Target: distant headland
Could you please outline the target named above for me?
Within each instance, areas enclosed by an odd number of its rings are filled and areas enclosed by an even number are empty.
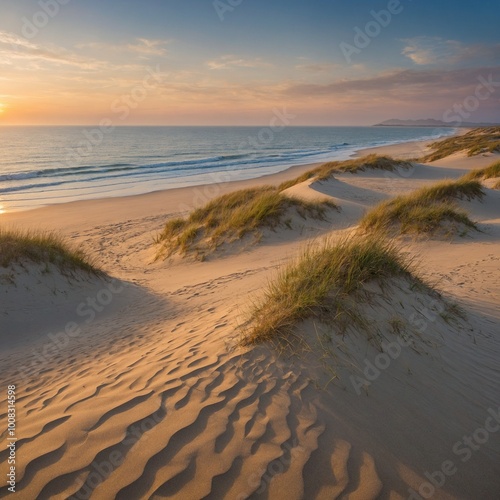
[[[403,127],[450,127],[454,128],[459,127],[476,127],[495,126],[499,123],[478,123],[466,122],[458,123],[454,122],[448,123],[440,120],[432,119],[403,120],[400,119],[390,119],[374,125],[380,127],[384,126]]]

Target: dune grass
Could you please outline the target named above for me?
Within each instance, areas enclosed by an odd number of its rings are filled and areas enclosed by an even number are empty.
[[[491,187],[496,190],[500,189],[500,180],[499,180]]]
[[[324,221],[327,210],[337,208],[333,202],[309,202],[285,196],[277,188],[270,186],[261,187],[236,191],[216,198],[203,207],[196,209],[187,218],[179,218],[168,221],[163,230],[156,239],[156,243],[162,245],[158,256],[171,255],[176,252],[184,255],[190,252],[196,252],[202,255],[216,249],[224,243],[231,242],[252,233],[259,237],[259,230],[265,228],[273,228],[282,224],[289,225],[289,221],[286,216],[289,209],[294,209],[304,218],[308,217]]]
[[[476,198],[480,199],[485,195],[479,181],[460,179],[456,181],[444,181],[429,187],[425,187],[407,195],[403,195],[381,203],[368,212],[360,221],[360,227],[367,231],[390,231],[397,228],[400,234],[434,234],[442,229],[451,235],[460,225],[464,229],[477,229],[476,225],[468,216],[466,212],[458,208],[454,202],[458,199],[464,199],[471,200]]]
[[[467,180],[482,180],[492,178],[500,177],[500,161],[498,161],[487,167],[480,169],[476,169],[471,171],[463,176],[462,179]]]
[[[245,346],[268,340],[279,340],[289,336],[298,322],[314,317],[328,321],[334,321],[339,324],[356,321],[356,311],[352,309],[352,299],[365,283],[375,279],[383,282],[392,277],[406,277],[422,285],[421,281],[412,275],[410,262],[399,253],[394,245],[378,236],[371,235],[345,239],[336,243],[327,242],[322,248],[314,250],[310,246],[293,262],[280,271],[269,284],[261,300],[254,305],[250,313],[250,319],[242,341]]]
[[[400,167],[407,168],[412,165],[408,161],[395,159],[389,156],[382,156],[374,154],[371,154],[364,157],[340,162],[329,162],[324,164],[319,167],[317,178],[320,181],[330,179],[335,173],[351,173],[353,174],[370,169],[374,170],[393,171]]]
[[[429,146],[434,150],[422,158],[422,161],[434,161],[443,158],[460,151],[466,151],[468,156],[472,156],[487,152],[500,152],[500,127],[484,127],[474,129],[463,135],[451,137],[443,140],[434,142]]]
[[[309,171],[294,179],[284,182],[279,186],[279,190],[281,191],[312,178],[321,181],[327,180],[337,173],[357,173],[368,169],[389,171],[393,171],[400,167],[407,168],[411,166],[411,163],[407,161],[394,159],[388,156],[383,156],[372,154],[363,157],[344,161],[334,161],[325,163]]]
[[[455,181],[444,180],[428,187],[424,187],[411,194],[418,202],[429,202],[450,201],[456,199],[464,199],[471,200],[476,198],[481,199],[484,195],[481,183],[475,180],[470,180],[462,178]]]
[[[317,169],[313,169],[313,170],[308,171],[294,179],[288,180],[281,183],[278,187],[279,191],[283,191],[295,185],[299,184],[308,180],[315,177],[317,175],[316,173]]]
[[[380,231],[399,225],[399,232],[402,234],[433,234],[442,229],[445,223],[454,225],[445,229],[447,233],[453,232],[456,225],[462,225],[468,228],[477,229],[475,223],[471,221],[466,212],[458,209],[452,204],[444,202],[427,205],[422,205],[414,204],[410,201],[399,197],[394,200],[381,204],[367,214],[361,221],[361,225],[364,229]]]
[[[62,272],[83,271],[90,274],[99,275],[104,274],[91,259],[90,259],[80,250],[71,248],[60,236],[52,232],[9,230],[0,228],[0,266],[5,268],[15,263],[22,263],[29,261],[38,264],[53,264]]]

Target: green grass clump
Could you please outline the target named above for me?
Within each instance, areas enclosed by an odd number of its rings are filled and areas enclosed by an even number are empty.
[[[372,280],[385,280],[392,277],[403,276],[416,280],[410,273],[410,263],[396,249],[392,244],[376,236],[358,237],[346,239],[336,243],[327,243],[317,251],[308,247],[297,260],[284,268],[269,284],[262,299],[255,304],[250,314],[249,326],[243,339],[242,344],[247,345],[267,340],[280,339],[290,334],[298,322],[313,317],[317,317],[341,322],[343,317],[348,317],[356,313],[351,311],[353,296],[364,284]]]
[[[476,225],[470,220],[466,212],[458,209],[453,205],[449,203],[435,203],[428,205],[416,205],[398,197],[394,200],[381,204],[367,214],[361,221],[361,225],[364,229],[377,231],[386,230],[392,226],[399,225],[399,232],[402,234],[433,234],[442,229],[444,223],[449,223],[462,224],[468,228],[477,229]]]
[[[476,198],[481,199],[484,195],[484,193],[480,182],[462,178],[455,181],[442,181],[431,186],[422,188],[411,194],[417,202],[427,202],[450,201],[454,199],[464,199],[471,200]]]
[[[288,209],[294,208],[301,216],[324,220],[328,209],[337,208],[332,202],[309,202],[285,196],[277,188],[270,186],[236,191],[219,197],[211,201],[206,205],[193,211],[187,218],[169,220],[163,230],[156,239],[156,243],[162,246],[160,253],[170,255],[176,252],[183,254],[194,251],[199,253],[214,250],[223,243],[234,241],[250,233],[259,234],[259,230],[266,227],[272,228],[285,223],[284,218]]]
[[[489,152],[500,152],[500,127],[484,127],[474,129],[462,135],[452,137],[429,144],[434,151],[422,158],[422,161],[434,161],[443,158],[460,151],[466,151],[469,157],[482,153]]]
[[[407,161],[394,159],[388,156],[383,156],[372,154],[361,158],[343,161],[334,161],[325,163],[303,174],[295,179],[283,182],[279,187],[280,192],[281,191],[312,178],[320,181],[327,180],[335,174],[342,173],[356,173],[370,169],[378,170],[393,171],[400,167],[407,168],[411,166],[411,163]]]
[[[360,221],[360,227],[368,231],[388,231],[398,226],[400,234],[432,234],[444,228],[444,223],[453,224],[445,229],[449,232],[453,232],[457,226],[462,225],[466,228],[477,229],[476,224],[470,220],[466,212],[456,207],[454,200],[461,199],[471,200],[475,198],[481,199],[484,195],[481,184],[475,181],[460,179],[456,182],[444,181],[429,187],[425,187],[407,195],[403,195],[381,203],[368,212]]]
[[[477,180],[493,178],[500,177],[500,161],[494,163],[488,167],[481,169],[476,169],[471,171],[463,176],[462,179],[467,180]]]
[[[9,230],[0,228],[0,266],[5,268],[14,263],[21,263],[28,261],[39,264],[53,264],[62,272],[81,270],[94,275],[103,275],[104,273],[80,250],[74,249],[67,245],[60,236],[52,232]]]
[[[337,173],[357,173],[368,169],[388,171],[393,171],[400,167],[407,168],[411,166],[410,162],[403,160],[397,160],[387,156],[382,156],[374,154],[370,154],[370,155],[360,158],[339,162],[329,162],[324,164],[319,167],[317,175],[317,180],[327,180]]]

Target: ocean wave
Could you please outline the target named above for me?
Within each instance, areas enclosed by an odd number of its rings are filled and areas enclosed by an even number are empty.
[[[182,161],[174,161],[160,162],[151,164],[135,165],[119,163],[96,166],[85,166],[54,168],[15,173],[11,173],[0,175],[0,182],[19,181],[38,179],[55,179],[67,177],[79,177],[72,180],[76,182],[95,181],[108,178],[132,176],[147,173],[163,173],[196,170],[204,170],[216,168],[237,168],[245,165],[254,166],[258,164],[274,163],[288,161],[298,157],[312,156],[326,152],[306,150],[286,154],[263,156],[251,158],[246,154],[222,155],[207,158]],[[36,184],[20,184],[17,190],[29,189],[38,185],[42,187],[52,184],[40,182]],[[0,192],[15,191],[14,187],[1,189]]]
[[[66,164],[62,161],[54,162],[45,169],[47,154],[41,152],[31,159],[36,168],[25,171],[4,172],[9,162],[8,158],[4,159],[0,181],[2,185],[0,193],[18,198],[25,192],[27,196],[42,194],[43,190],[57,192],[65,190],[76,192],[96,189],[109,185],[118,192],[121,186],[158,181],[163,184],[170,179],[188,178],[210,174],[214,172],[242,172],[234,177],[249,175],[243,172],[254,172],[257,177],[259,171],[276,172],[289,166],[311,162],[328,161],[332,159],[345,159],[356,150],[416,140],[434,140],[454,133],[455,129],[440,129],[417,134],[414,130],[410,133],[398,131],[381,131],[367,128],[361,135],[359,130],[354,128],[337,133],[337,129],[329,131],[305,130],[299,140],[295,140],[292,129],[289,136],[283,135],[283,141],[263,146],[259,149],[237,149],[241,138],[236,132],[233,144],[225,140],[215,142],[212,151],[204,143],[189,149],[193,139],[187,136],[182,143],[161,143],[155,155],[153,146],[142,147],[130,136],[127,146],[119,151],[114,147],[94,152],[93,159],[87,159],[87,164],[79,165]],[[13,153],[10,164],[11,169],[17,164],[21,157],[24,163],[29,164],[29,154],[25,157],[20,149],[16,157]],[[221,151],[227,142],[228,152]],[[353,138],[347,142],[343,138]]]
[[[40,169],[23,172],[17,172],[0,175],[0,182],[12,181],[39,178],[53,177],[80,176],[98,173],[113,172],[124,172],[133,170],[161,168],[168,167],[181,167],[198,166],[202,168],[207,165],[244,158],[249,155],[244,154],[235,154],[231,155],[222,155],[199,159],[194,159],[182,161],[168,161],[142,165],[138,164],[134,165],[129,163],[118,163],[99,165],[85,165],[81,166]]]

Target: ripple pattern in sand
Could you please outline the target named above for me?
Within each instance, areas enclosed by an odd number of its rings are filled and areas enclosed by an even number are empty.
[[[100,350],[62,353],[43,374],[26,383],[18,408],[22,437],[18,443],[18,456],[27,458],[18,466],[18,491],[12,498],[62,499],[209,498],[217,499],[270,498],[306,498],[304,468],[314,467],[315,453],[326,425],[316,406],[317,394],[306,374],[283,365],[265,347],[243,352],[226,349],[227,338],[235,331],[225,311],[220,313],[213,307],[198,311],[196,323],[185,324],[175,318],[166,321],[152,318],[148,325],[116,325],[116,319],[100,325],[100,339],[107,340],[108,352]],[[314,496],[327,499],[338,497],[349,486],[347,466],[350,444],[340,443],[332,447],[332,456],[324,486]],[[367,455],[359,465],[360,473],[376,475],[374,462]],[[114,333],[121,326],[123,335]],[[6,454],[2,451],[0,458],[6,460]],[[8,492],[2,487],[0,497]]]

